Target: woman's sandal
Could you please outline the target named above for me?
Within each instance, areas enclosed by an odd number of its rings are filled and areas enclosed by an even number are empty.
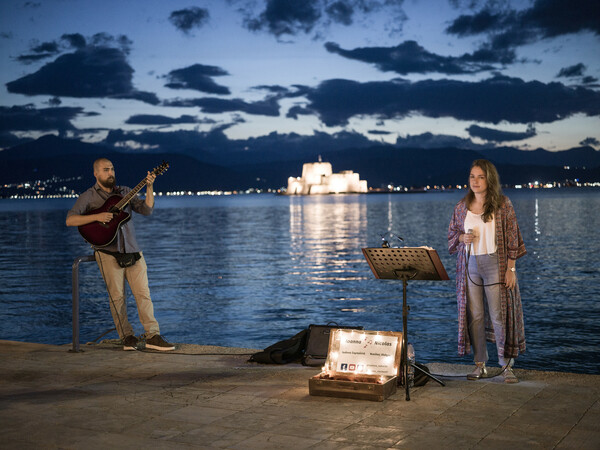
[[[478,380],[478,379],[487,377],[487,369],[484,362],[479,362],[481,363],[476,363],[476,367],[474,371],[471,373],[467,375],[467,379],[470,380]]]
[[[512,369],[512,368],[509,367],[504,370],[503,375],[505,384],[506,383],[518,383],[519,381]]]

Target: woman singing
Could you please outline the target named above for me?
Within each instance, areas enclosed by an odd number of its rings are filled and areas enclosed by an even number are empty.
[[[499,176],[495,166],[489,161],[481,159],[472,163],[469,178],[469,192],[455,207],[448,231],[448,244],[450,254],[458,253],[456,274],[458,313],[458,353],[462,356],[469,352],[472,345],[476,369],[466,377],[471,381],[487,376],[486,364],[488,360],[487,341],[496,343],[499,363],[505,369],[502,374],[506,383],[518,383],[512,368],[514,359],[526,349],[522,307],[516,272],[516,260],[527,253],[525,248],[511,201],[501,191]]]

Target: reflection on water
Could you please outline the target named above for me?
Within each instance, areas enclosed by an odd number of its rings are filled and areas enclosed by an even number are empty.
[[[210,344],[262,348],[290,336],[314,323],[322,324],[333,321],[341,325],[362,325],[366,329],[400,331],[402,320],[402,286],[398,281],[374,279],[360,248],[381,245],[381,235],[389,231],[403,237],[407,246],[427,245],[436,249],[452,281],[408,282],[409,319],[408,332],[419,361],[469,362],[456,356],[457,320],[454,277],[456,260],[448,254],[446,236],[452,210],[462,192],[432,194],[348,195],[315,197],[255,196],[184,198],[159,198],[152,217],[134,217],[139,240],[147,260],[151,291],[162,333],[175,342]],[[529,254],[516,263],[523,299],[528,350],[519,361],[520,367],[600,373],[600,287],[600,272],[596,257],[600,252],[600,198],[597,191],[567,190],[559,191],[509,191]],[[71,261],[91,251],[75,230],[64,227],[64,218],[73,200],[1,201],[0,209],[0,338],[39,342],[68,343],[71,338]],[[113,326],[108,309],[106,292],[94,263],[81,265],[81,342],[92,340]],[[131,298],[130,316],[137,333],[141,333]]]
[[[365,196],[357,195],[350,198],[337,196],[317,197],[292,197],[289,205],[290,241],[289,255],[292,269],[297,274],[306,274],[310,285],[331,285],[341,280],[356,280],[358,275],[356,265],[363,260],[357,260],[357,251],[360,247],[367,230],[367,220]]]

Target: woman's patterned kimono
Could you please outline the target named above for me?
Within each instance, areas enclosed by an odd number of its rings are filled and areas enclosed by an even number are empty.
[[[524,352],[526,348],[524,330],[523,313],[518,281],[511,295],[509,291],[504,285],[508,257],[515,260],[526,254],[525,248],[512,204],[508,197],[504,197],[504,202],[499,210],[495,212],[496,228],[496,238],[501,286],[500,292],[501,296],[502,320],[505,328],[504,341],[497,343],[498,353],[503,353],[506,358],[516,358],[520,352]],[[466,252],[464,243],[459,242],[459,236],[464,233],[464,222],[467,212],[466,205],[462,199],[455,207],[448,231],[448,245],[450,254],[458,253],[456,272],[456,278],[458,313],[458,352],[460,356],[470,353],[471,347],[468,330],[466,307],[467,303],[467,293]],[[495,342],[494,332],[486,305],[485,311],[486,339],[490,342]]]

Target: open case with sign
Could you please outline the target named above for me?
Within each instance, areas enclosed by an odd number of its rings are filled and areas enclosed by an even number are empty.
[[[382,401],[396,392],[402,347],[402,333],[387,331],[373,331],[337,329],[330,334],[328,357],[325,364],[319,374],[309,379],[309,391],[310,395],[350,398],[377,401]]]

